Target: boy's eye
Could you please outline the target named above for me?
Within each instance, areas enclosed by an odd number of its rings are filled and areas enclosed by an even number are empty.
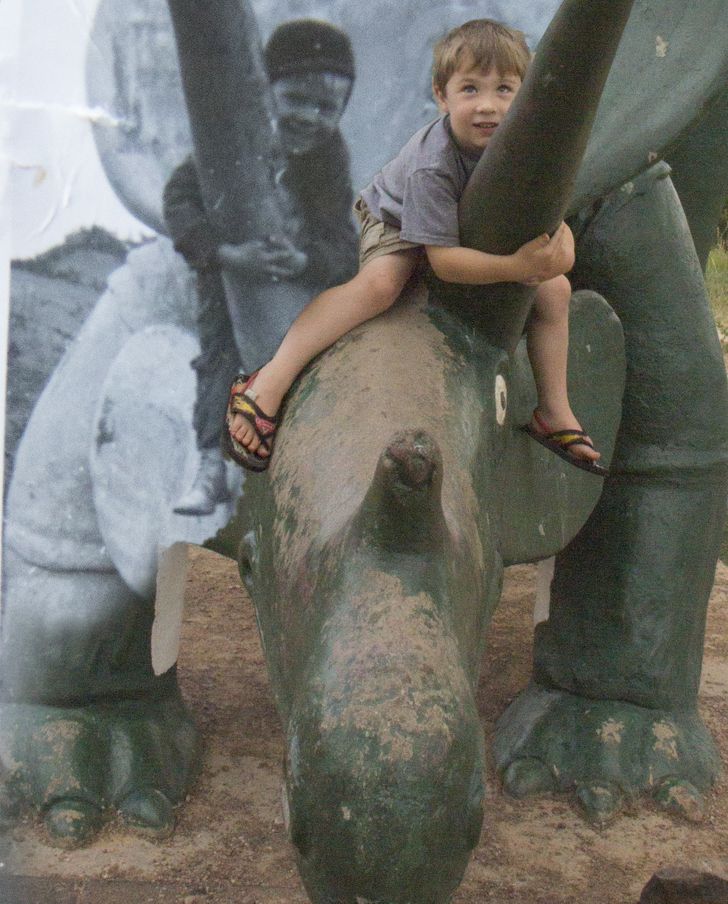
[[[465,85],[462,89],[463,93],[471,94],[475,93],[477,89],[474,85]]]
[[[499,86],[498,90],[503,93],[510,93],[514,90],[512,86],[507,84],[503,84]]]

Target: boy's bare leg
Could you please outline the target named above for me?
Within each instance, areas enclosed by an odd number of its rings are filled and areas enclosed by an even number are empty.
[[[571,429],[582,429],[569,404],[567,389],[568,317],[571,286],[565,275],[539,284],[533,309],[527,326],[527,347],[538,394],[538,414],[551,431]],[[577,444],[569,448],[569,454],[577,458],[593,461],[600,458],[600,454],[586,444]],[[544,432],[538,423],[532,423],[534,429]]]
[[[396,300],[413,271],[418,251],[399,251],[372,259],[348,283],[328,289],[312,300],[295,320],[271,361],[262,367],[255,381],[256,403],[262,411],[271,416],[277,412],[284,397],[300,372],[310,360],[355,327],[388,309]],[[230,434],[253,453],[258,449],[260,441],[252,427],[241,415],[236,415],[230,427]],[[266,450],[261,447],[259,455],[266,456]]]

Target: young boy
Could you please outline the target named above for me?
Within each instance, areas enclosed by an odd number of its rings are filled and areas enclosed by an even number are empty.
[[[538,392],[538,404],[528,431],[539,441],[580,467],[596,471],[599,455],[577,421],[569,405],[566,384],[570,283],[564,275],[574,265],[573,236],[564,223],[550,240],[545,234],[527,243],[511,255],[497,256],[459,246],[457,203],[476,164],[518,93],[531,56],[522,33],[487,19],[473,20],[449,32],[434,49],[433,89],[442,117],[417,132],[393,161],[383,167],[357,201],[356,208],[361,221],[360,270],[350,282],[325,291],[311,302],[295,321],[272,360],[251,377],[234,383],[228,410],[229,450],[232,457],[250,470],[262,470],[267,466],[275,433],[277,409],[298,374],[312,358],[358,324],[388,309],[400,294],[424,248],[430,267],[439,278],[451,283],[476,284],[519,282],[538,286],[527,328],[527,345]]]
[[[252,240],[240,245],[225,244],[216,236],[203,204],[196,167],[191,157],[173,172],[163,192],[164,216],[175,247],[197,274],[200,355],[192,361],[197,377],[194,423],[201,464],[192,483],[175,505],[175,512],[191,515],[206,515],[228,497],[226,474],[219,443],[219,418],[228,401],[230,375],[239,368],[240,362],[221,275],[222,268],[231,268],[278,279],[301,279],[312,295],[348,279],[356,272],[356,237],[351,216],[352,192],[347,149],[338,127],[354,82],[354,58],[348,35],[327,23],[308,19],[285,22],[274,31],[265,47],[264,58],[276,104],[278,141],[282,152],[281,182],[287,187],[291,204],[289,223],[295,226],[293,240]]]

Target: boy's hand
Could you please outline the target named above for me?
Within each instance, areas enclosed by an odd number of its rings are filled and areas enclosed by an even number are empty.
[[[258,277],[268,277],[275,280],[295,278],[304,271],[308,263],[307,255],[295,248],[287,239],[279,238],[267,241],[253,240],[239,244],[221,244],[217,250],[217,255],[222,266]]]
[[[518,268],[522,275],[519,281],[527,285],[534,286],[568,272],[572,269],[575,261],[574,238],[568,224],[562,223],[550,239],[546,233],[520,247],[515,254]]]

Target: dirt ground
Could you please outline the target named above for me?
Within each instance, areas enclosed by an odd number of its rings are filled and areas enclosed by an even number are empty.
[[[38,825],[30,820],[13,831],[0,874],[0,904],[306,904],[283,823],[281,804],[282,735],[269,690],[250,601],[239,583],[234,563],[209,552],[194,549],[190,571],[179,670],[183,694],[194,711],[205,740],[203,772],[185,804],[179,809],[177,834],[166,842],[152,842],[127,833],[116,822],[108,825],[93,846],[68,853],[48,846]],[[728,780],[722,778],[710,800],[705,823],[696,826],[674,821],[646,804],[640,814],[624,817],[608,828],[596,831],[583,821],[566,798],[549,798],[519,802],[505,797],[491,773],[484,833],[453,904],[512,901],[532,904],[635,904],[645,883],[659,866],[682,864],[709,869],[728,856]],[[535,579],[533,567],[509,569],[504,595],[493,624],[479,691],[479,704],[488,738],[496,719],[529,676]],[[724,761],[728,756],[728,568],[720,563],[709,616],[700,710],[718,741]]]

